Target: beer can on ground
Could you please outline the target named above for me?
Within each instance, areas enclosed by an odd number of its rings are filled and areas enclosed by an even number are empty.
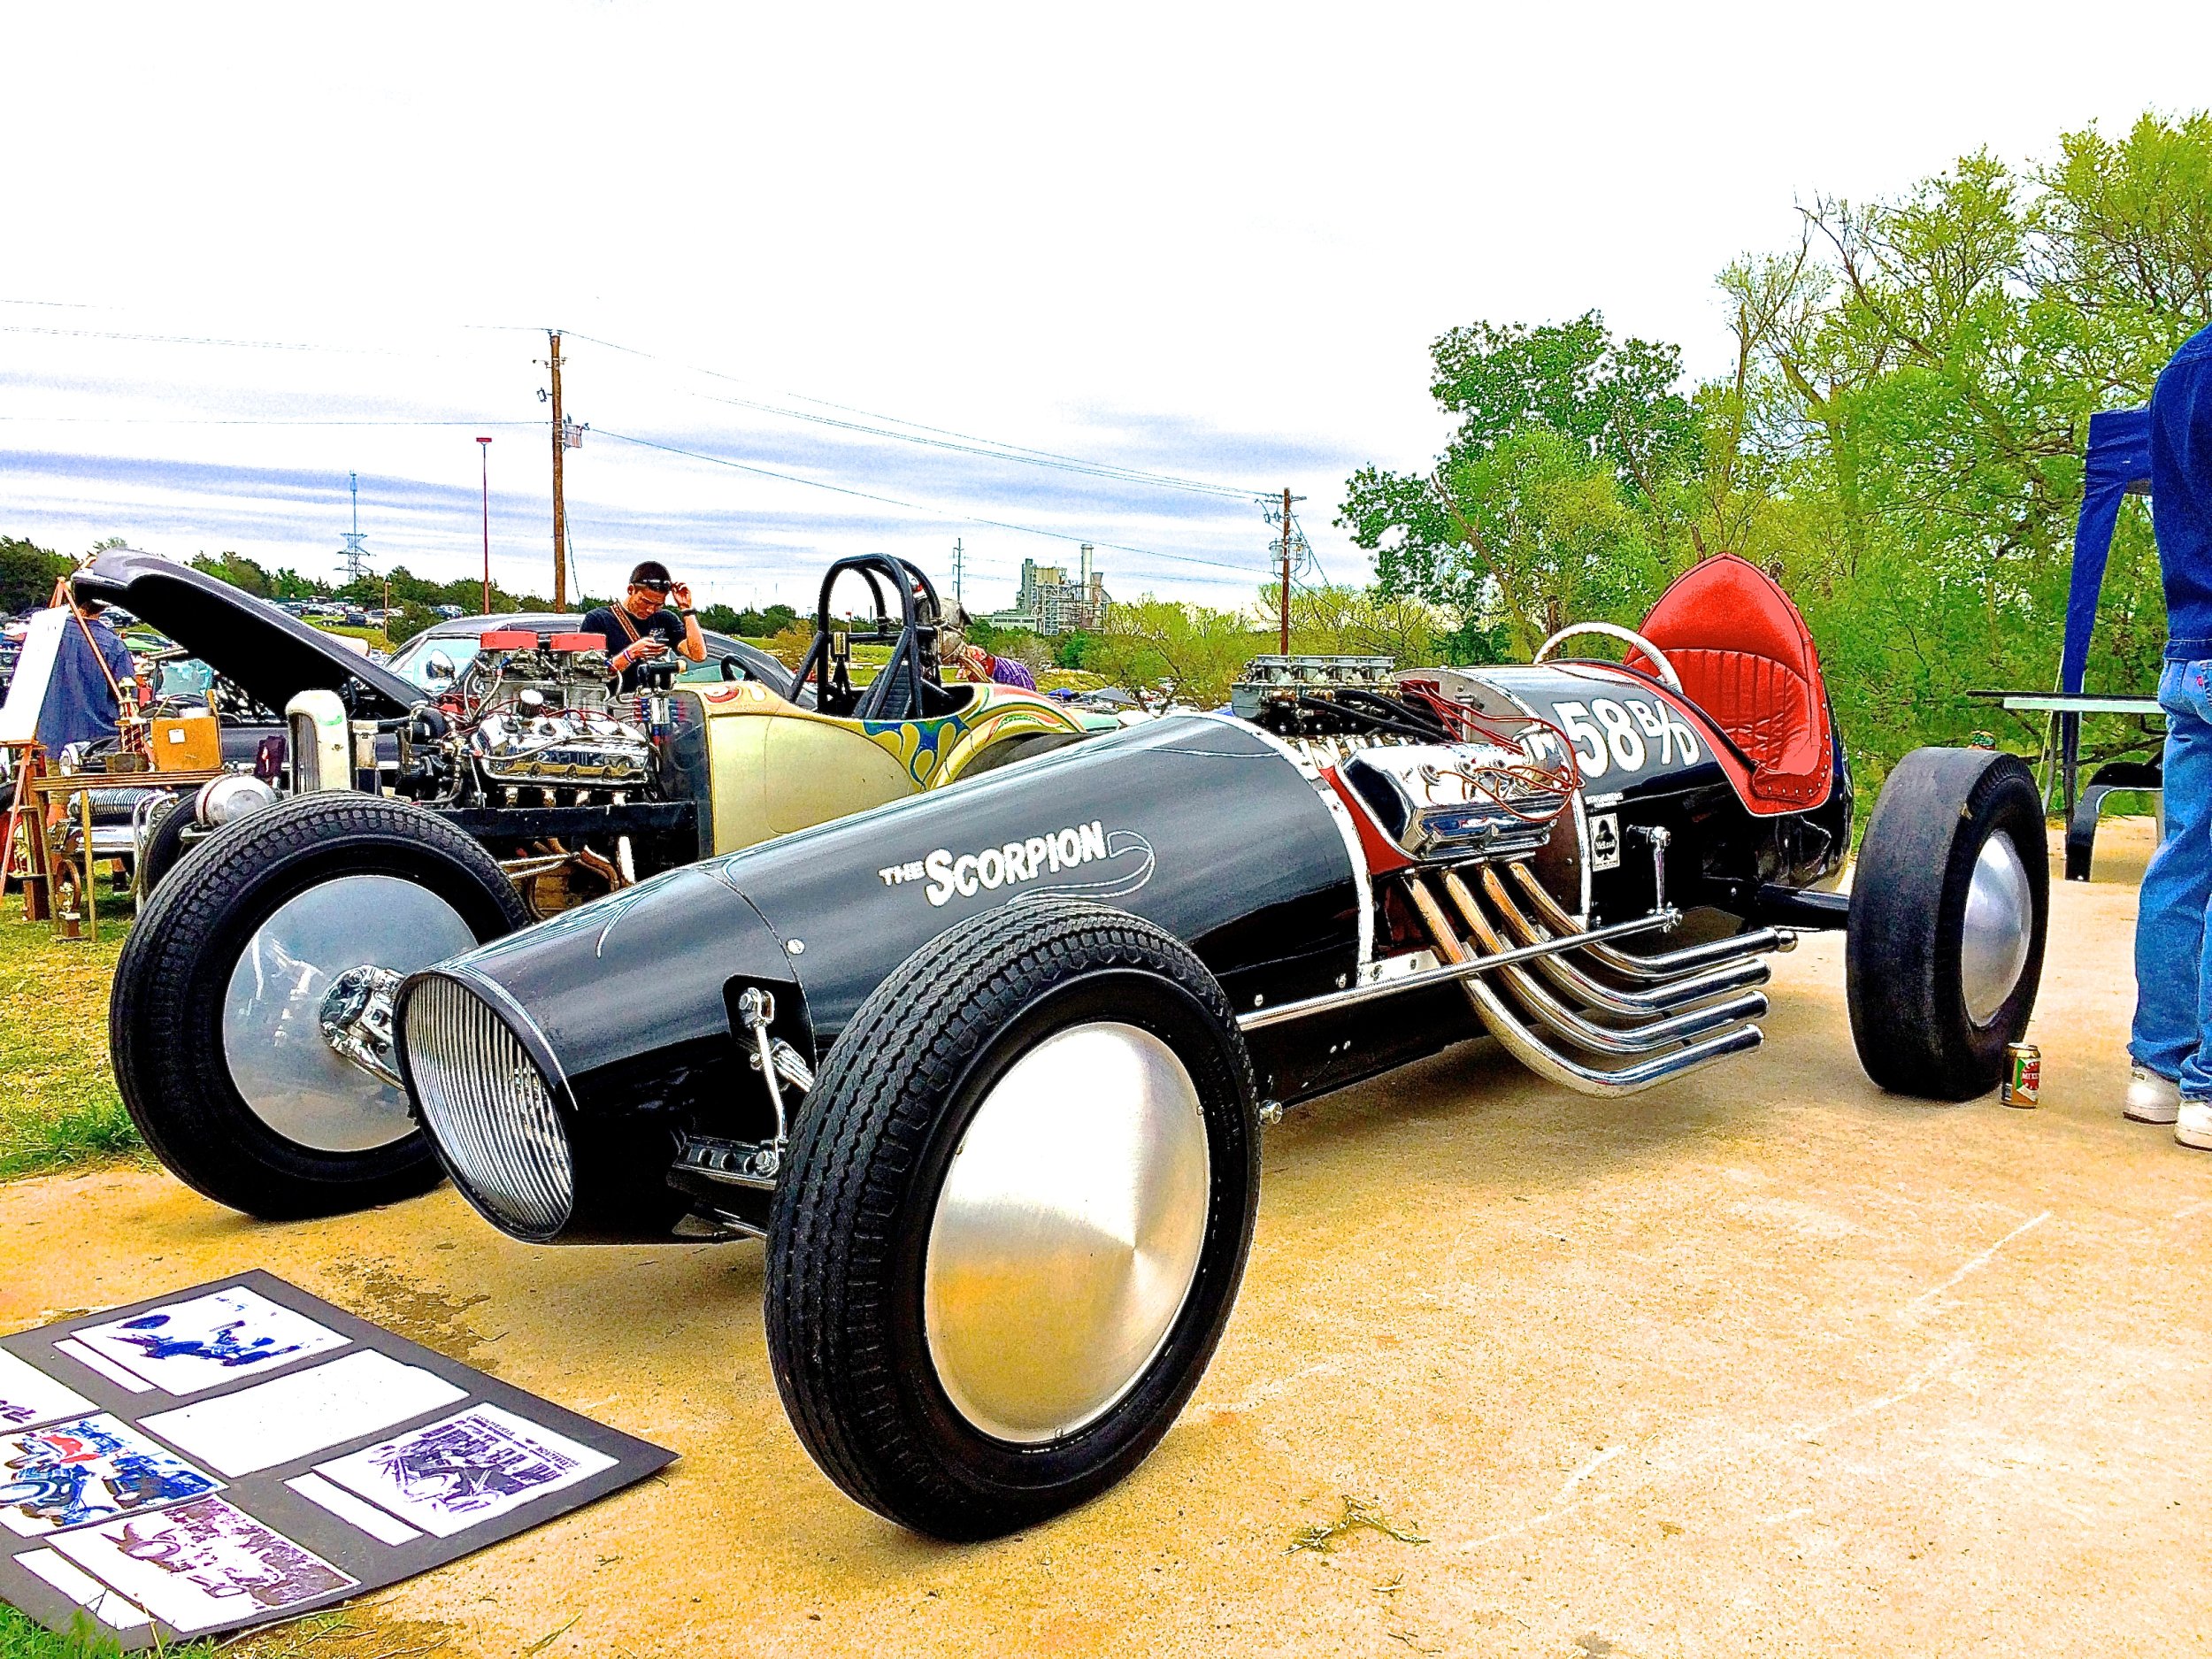
[[[2006,1070],[2000,1091],[2001,1103],[2009,1107],[2032,1109],[2039,1105],[2039,1091],[2040,1052],[2039,1045],[2023,1042],[2007,1045]]]

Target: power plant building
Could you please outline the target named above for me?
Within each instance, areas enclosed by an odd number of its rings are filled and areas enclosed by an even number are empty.
[[[1048,636],[1071,630],[1096,630],[1103,626],[1111,602],[1103,587],[1102,574],[1094,568],[1093,545],[1081,545],[1077,579],[1071,580],[1064,566],[1040,565],[1033,559],[1023,560],[1020,586],[1015,607],[990,617],[995,626],[1025,629]]]

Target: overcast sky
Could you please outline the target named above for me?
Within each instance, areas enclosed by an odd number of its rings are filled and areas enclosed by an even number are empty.
[[[176,557],[228,549],[317,575],[334,571],[353,471],[372,557],[444,578],[479,565],[479,434],[490,436],[492,559],[503,582],[550,589],[544,326],[567,328],[566,403],[594,430],[567,471],[575,554],[595,591],[651,553],[727,602],[805,601],[826,557],[881,547],[948,576],[955,537],[966,546],[971,609],[1009,603],[1022,558],[1067,563],[1091,539],[1111,588],[1242,603],[1268,560],[1256,492],[1292,488],[1323,570],[1340,581],[1364,571],[1332,516],[1352,466],[1425,465],[1445,431],[1425,394],[1428,342],[1464,321],[1557,320],[1598,307],[1617,331],[1680,342],[1694,375],[1725,365],[1713,273],[1737,252],[1792,242],[1794,200],[1893,192],[1978,145],[2017,160],[2048,154],[2061,129],[2212,104],[2212,5],[2146,0],[2124,18],[2079,4],[1785,6],[860,7],[557,4],[412,7],[8,6],[0,15],[11,153],[0,170],[0,529],[74,553],[108,534]]]

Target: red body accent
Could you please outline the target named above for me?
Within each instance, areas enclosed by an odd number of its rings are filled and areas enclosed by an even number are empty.
[[[488,632],[480,636],[480,647],[485,650],[506,650],[535,649],[540,644],[540,636],[531,630],[503,629]]]
[[[1756,567],[1731,554],[1701,560],[1671,584],[1646,618],[1641,633],[1667,657],[1681,680],[1684,694],[1751,762],[1747,772],[1724,750],[1720,757],[1747,808],[1759,815],[1808,810],[1824,803],[1833,784],[1832,729],[1816,647],[1801,615],[1781,588]],[[1627,664],[1644,673],[1655,667],[1640,652],[1631,651]]]
[[[1415,861],[1385,834],[1356,793],[1345,784],[1334,766],[1323,769],[1321,774],[1347,807],[1361,842],[1371,878],[1412,867]]]
[[[563,633],[551,635],[549,643],[554,651],[569,652],[602,651],[607,649],[607,641],[600,634],[586,633]]]

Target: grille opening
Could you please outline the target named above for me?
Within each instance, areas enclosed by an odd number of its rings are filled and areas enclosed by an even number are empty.
[[[458,982],[441,976],[426,980],[408,998],[404,1020],[405,1056],[424,1122],[465,1191],[504,1229],[526,1238],[543,1239],[559,1231],[572,1212],[576,1187],[571,1147],[547,1079],[519,1039],[489,1004]]]

